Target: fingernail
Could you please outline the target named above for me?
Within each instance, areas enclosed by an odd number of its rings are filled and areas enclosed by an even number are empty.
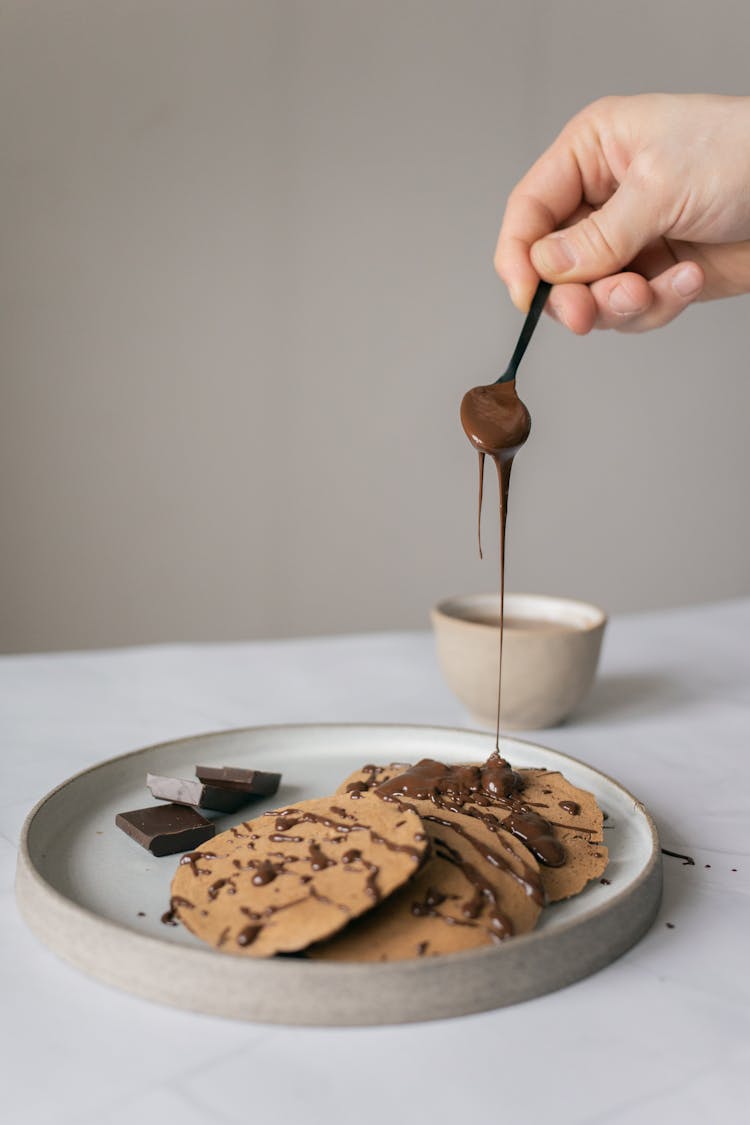
[[[509,284],[509,293],[512,301],[516,308],[523,312],[527,312],[530,302],[525,289],[521,286],[517,284]]]
[[[633,300],[632,296],[622,284],[617,284],[611,291],[608,298],[609,307],[618,315],[624,315],[633,314],[641,310],[643,306],[638,304]]]
[[[576,259],[572,246],[563,235],[553,235],[542,240],[534,245],[532,253],[536,265],[541,266],[543,270],[555,274],[562,274],[567,272],[575,265]]]
[[[688,298],[695,295],[700,291],[702,284],[702,279],[697,270],[690,266],[685,266],[676,273],[672,280],[672,286],[676,293],[682,298]]]

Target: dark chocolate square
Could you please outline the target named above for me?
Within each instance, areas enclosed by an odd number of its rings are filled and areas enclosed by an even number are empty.
[[[115,823],[120,829],[155,856],[163,856],[192,850],[215,835],[215,825],[190,806],[169,803],[116,814]]]

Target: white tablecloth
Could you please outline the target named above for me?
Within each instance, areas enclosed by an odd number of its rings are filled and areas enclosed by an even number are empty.
[[[510,1009],[439,1023],[372,1029],[293,1029],[240,1024],[164,1008],[109,989],[59,961],[26,930],[14,905],[13,884],[17,838],[26,812],[44,792],[67,776],[103,758],[156,741],[206,730],[271,722],[343,720],[465,725],[465,715],[440,680],[429,635],[406,633],[225,645],[162,646],[102,652],[0,658],[0,876],[2,883],[0,1066],[3,1119],[16,1125],[120,1125],[161,1120],[193,1125],[253,1122],[428,1123],[490,1121],[593,1125],[747,1120],[750,1075],[750,600],[621,618],[610,623],[598,685],[574,722],[541,735],[537,740],[587,761],[624,782],[655,815],[665,847],[695,856],[694,868],[665,856],[665,897],[660,919],[640,944],[612,966],[570,988]]]

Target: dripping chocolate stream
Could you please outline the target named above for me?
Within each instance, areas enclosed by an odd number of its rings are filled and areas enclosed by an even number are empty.
[[[505,547],[506,539],[507,503],[513,456],[508,457],[505,461],[499,456],[493,456],[497,468],[500,503],[500,535],[499,558],[499,642],[497,698],[495,742],[495,751],[499,756],[500,750],[500,727],[502,684],[502,671],[504,628]]]
[[[485,457],[485,453],[478,450],[479,470],[478,514],[477,521],[477,532],[479,557],[481,561],[483,557],[481,535],[481,524],[483,500],[484,467]]]
[[[487,453],[494,459],[498,475],[499,499],[499,572],[499,651],[497,709],[495,739],[495,753],[500,754],[500,724],[503,642],[505,545],[508,495],[513,458],[528,437],[532,425],[528,411],[516,393],[515,379],[508,381],[474,388],[465,395],[461,404],[461,421],[467,436],[479,453],[479,492],[478,535],[480,558],[482,557],[481,542],[481,512],[482,508],[484,458]]]

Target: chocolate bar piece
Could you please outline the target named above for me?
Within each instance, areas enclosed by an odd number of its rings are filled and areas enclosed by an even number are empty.
[[[258,796],[268,796],[273,794],[277,791],[281,778],[281,774],[233,767],[210,767],[196,766],[196,774],[199,780],[212,786]]]
[[[120,829],[155,856],[163,856],[192,850],[215,835],[215,824],[204,817],[193,808],[179,804],[169,804],[150,807],[116,814],[115,823]]]
[[[249,797],[247,793],[205,784],[198,779],[187,779],[157,775],[147,773],[147,786],[155,798],[180,804],[227,813],[233,813],[248,803]]]

